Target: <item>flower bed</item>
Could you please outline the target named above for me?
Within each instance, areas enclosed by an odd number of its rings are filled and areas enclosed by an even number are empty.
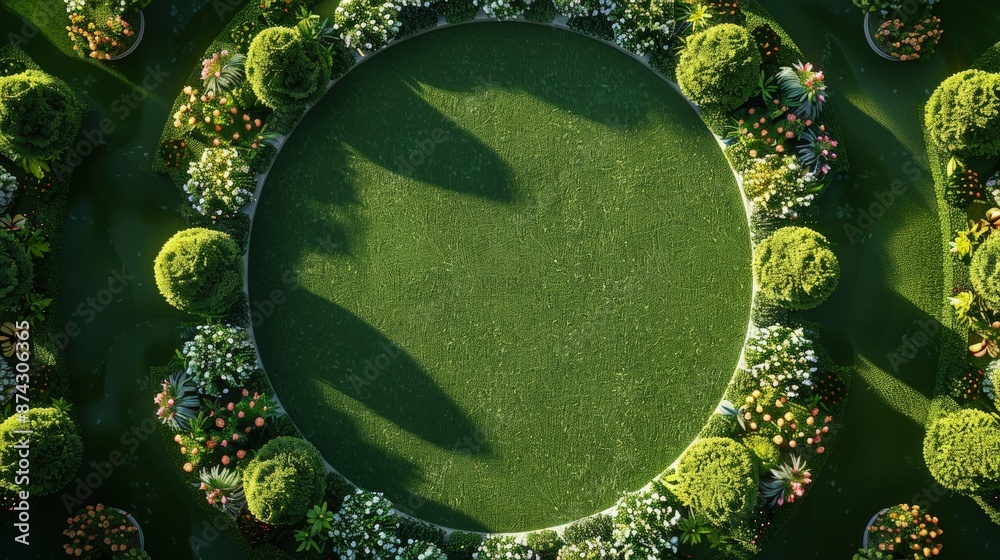
[[[815,200],[847,166],[836,123],[824,110],[828,95],[824,73],[803,60],[796,47],[755,1],[710,3],[718,26],[696,24],[696,16],[677,17],[673,2],[604,3],[595,1],[553,3],[575,29],[588,29],[637,55],[650,55],[650,63],[668,79],[691,75],[701,81],[681,83],[681,89],[697,89],[704,119],[717,136],[729,139],[724,150],[736,173],[745,175],[744,189],[754,245],[758,250],[774,234],[810,237],[826,268],[816,270],[812,253],[798,260],[790,286],[766,277],[755,300],[744,365],[736,371],[719,406],[688,453],[643,490],[624,496],[606,517],[601,515],[572,524],[561,535],[548,531],[516,537],[484,537],[458,532],[448,538],[412,530],[381,494],[344,492],[351,485],[332,473],[321,493],[279,526],[260,522],[275,512],[242,508],[246,480],[239,477],[266,443],[301,435],[275,405],[240,431],[232,431],[233,422],[245,421],[249,403],[266,403],[271,390],[255,356],[232,373],[206,381],[207,370],[192,367],[186,351],[167,367],[155,369],[157,413],[179,450],[174,459],[206,504],[231,513],[224,527],[255,558],[295,557],[303,551],[332,552],[344,558],[370,558],[396,550],[405,557],[418,550],[451,558],[536,558],[562,550],[565,557],[612,557],[623,549],[643,558],[696,550],[707,534],[732,557],[752,557],[799,504],[824,465],[843,407],[851,370],[836,366],[818,343],[817,326],[805,324],[796,311],[820,304],[835,288],[840,269],[823,236],[807,228],[816,217]],[[176,104],[177,118],[167,126],[155,166],[189,191],[206,184],[223,195],[196,198],[189,214],[198,225],[205,210],[219,218],[207,226],[229,232],[250,192],[225,194],[233,175],[203,176],[228,166],[201,164],[211,148],[224,146],[260,180],[272,159],[265,149],[269,131],[289,132],[308,106],[275,104],[252,118],[251,138],[231,138],[232,118],[252,106],[255,97],[280,100],[284,94],[250,78],[257,56],[241,57],[262,47],[254,39],[269,23],[253,4],[240,13],[206,55],[206,60]],[[347,49],[357,49],[360,57],[391,44],[400,31],[397,17],[404,4],[353,2],[338,7],[332,26],[315,17],[302,20],[294,32],[280,31],[289,41],[316,41],[332,47],[331,70],[334,81],[350,66]],[[690,50],[677,61],[671,48],[682,38],[694,46],[722,34],[737,44],[742,80],[731,80],[726,66],[704,73],[719,61]],[[485,14],[503,20],[540,9],[538,3],[491,3]],[[427,6],[442,15],[464,12],[452,0]],[[237,328],[250,322],[245,308],[225,317]],[[357,22],[363,18],[383,23],[362,29]],[[780,259],[767,270],[792,266]],[[230,361],[233,353],[209,347]],[[308,92],[310,103],[323,93]]]
[[[997,94],[1000,89],[1000,43],[985,53],[970,69],[946,80],[929,101],[924,123],[926,142],[941,220],[945,301],[941,316],[941,352],[934,400],[927,417],[924,457],[932,473],[941,485],[975,499],[996,523],[1000,524],[1000,466],[992,457],[1000,439],[1000,422],[996,422],[996,371],[1000,370],[996,302],[988,277],[992,274],[991,257],[1000,238],[994,236],[1000,203],[994,193],[1000,142],[996,126],[972,116],[999,105]],[[970,97],[960,94],[968,86],[984,92]],[[941,439],[949,441],[948,449],[938,449]]]
[[[865,12],[865,33],[871,48],[888,60],[906,61],[923,60],[934,53],[943,33],[941,29],[941,20],[933,14],[933,6],[937,0],[925,0],[907,3],[894,0],[854,0],[855,5]]]
[[[53,449],[57,452],[43,460],[52,462],[52,474],[46,485],[60,487],[72,478],[82,458],[82,445],[69,445],[68,440],[76,441],[75,414],[68,401],[70,393],[63,349],[67,340],[57,313],[59,296],[59,254],[62,246],[61,235],[67,209],[68,190],[73,164],[64,157],[62,141],[75,142],[79,128],[68,127],[57,144],[50,148],[59,155],[49,158],[31,158],[14,147],[19,144],[38,146],[31,138],[20,139],[16,142],[0,139],[0,161],[4,206],[0,211],[0,235],[16,248],[14,262],[29,263],[21,271],[30,270],[31,274],[23,276],[15,283],[12,276],[6,276],[1,283],[5,304],[0,310],[0,407],[4,419],[13,414],[16,395],[28,396],[39,423],[58,427],[57,437],[65,437],[67,442]],[[40,72],[40,68],[16,46],[9,45],[0,49],[0,79],[21,75],[26,71]],[[11,510],[17,485],[0,484],[0,518],[12,524]],[[30,376],[27,380],[15,377],[19,362],[30,363]],[[84,108],[80,105],[72,108],[72,116],[66,123],[82,119]],[[53,123],[71,115],[52,114]],[[39,450],[45,439],[39,433]],[[4,275],[9,275],[13,269],[5,267]],[[37,464],[44,464],[40,455]]]
[[[65,0],[69,23],[66,29],[74,51],[81,56],[107,61],[127,56],[141,38],[144,21],[141,10],[149,4],[151,0]]]

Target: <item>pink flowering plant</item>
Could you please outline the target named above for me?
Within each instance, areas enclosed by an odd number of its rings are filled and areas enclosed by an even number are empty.
[[[237,514],[245,503],[245,498],[241,476],[237,470],[218,465],[208,469],[201,469],[198,486],[206,495],[206,500],[210,505],[233,515]]]
[[[251,393],[247,388],[239,389],[239,400],[215,404],[209,407],[208,422],[207,426],[213,440],[217,441],[221,454],[220,461],[223,466],[229,466],[245,458],[251,441],[264,431],[268,420],[276,415],[276,405],[270,397],[256,392]]]
[[[162,390],[154,398],[154,402],[158,407],[156,413],[158,419],[175,431],[189,430],[192,422],[198,414],[201,404],[195,385],[190,376],[184,371],[172,373],[161,385]]]
[[[812,482],[810,470],[800,456],[793,456],[790,463],[785,463],[769,471],[771,479],[763,480],[761,484],[761,496],[773,506],[780,506],[786,503],[793,503],[804,496],[807,488]]]
[[[206,92],[217,95],[222,93],[231,92],[241,85],[245,78],[245,66],[246,56],[240,53],[231,52],[226,49],[220,52],[214,53],[202,62],[201,78]]]
[[[799,117],[815,120],[821,112],[828,98],[826,93],[825,76],[821,70],[814,70],[812,63],[799,61],[790,67],[782,67],[777,74],[777,82],[782,93],[787,99],[789,105]]]
[[[799,159],[803,166],[809,168],[813,174],[820,176],[827,175],[833,169],[838,157],[837,149],[840,143],[831,137],[827,131],[825,125],[819,125],[818,130],[808,129],[801,137],[802,144],[799,150]]]

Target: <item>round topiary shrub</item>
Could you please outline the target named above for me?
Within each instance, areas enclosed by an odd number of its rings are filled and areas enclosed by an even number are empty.
[[[0,311],[15,311],[19,306],[21,299],[31,290],[33,279],[33,264],[29,253],[22,243],[10,232],[6,230],[0,230]]]
[[[177,233],[166,242],[154,262],[155,279],[160,292],[169,303],[180,310],[207,316],[217,316],[225,314],[237,300],[242,291],[243,275],[243,261],[238,247],[232,237],[225,233],[204,228],[191,228]]]
[[[931,473],[940,484],[949,489],[966,494],[1000,490],[1000,420],[996,415],[973,409],[964,409],[943,416],[932,422],[926,433],[924,441],[924,459]]]
[[[295,28],[273,27],[264,30],[255,37],[249,48],[245,65],[246,78],[257,97],[266,105],[275,110],[291,112],[303,109],[307,104],[314,103],[325,91],[331,79],[333,62],[330,54],[318,41],[306,38]]]
[[[257,453],[245,468],[243,475],[244,491],[248,508],[259,520],[272,525],[290,525],[302,521],[312,506],[321,502],[325,491],[325,470],[323,460],[317,449],[306,440],[292,437],[280,437],[267,442]]]
[[[83,444],[77,424],[65,413],[53,408],[32,408],[25,415],[26,422],[21,422],[21,415],[16,414],[6,419],[0,426],[0,486],[10,491],[28,490],[31,495],[48,495],[57,492],[72,480],[81,464],[83,452]],[[24,486],[17,484],[16,473],[19,469],[20,448],[14,447],[29,436],[15,432],[30,429],[30,481]]]
[[[703,515],[714,525],[725,526],[751,515],[758,498],[759,471],[753,455],[745,446],[736,441],[726,438],[707,438],[696,441],[680,458],[677,468],[678,483],[674,489],[678,497],[697,513]]]
[[[926,106],[925,123],[935,144],[946,153],[967,156],[991,156],[1000,154],[1000,135],[995,134],[1000,126],[1000,75],[977,70],[968,70],[949,77],[932,94]]]
[[[969,275],[971,282],[976,293],[991,310],[1000,311],[1000,236],[990,235],[975,251],[971,260]]]
[[[788,309],[801,310],[816,307],[830,296],[838,284],[840,269],[838,260],[825,237],[809,228],[797,227],[785,227],[779,229],[755,248],[753,261],[754,273],[764,297]]]
[[[57,159],[60,154],[75,141],[81,130],[85,109],[68,85],[59,79],[37,70],[28,70],[22,73],[0,78],[0,141],[13,153],[21,157],[49,161]]]
[[[746,102],[758,81],[762,60],[754,39],[748,30],[736,24],[720,24],[695,34],[688,38],[686,47],[680,57],[677,68],[677,83],[684,95],[700,106],[714,110],[727,112]]]

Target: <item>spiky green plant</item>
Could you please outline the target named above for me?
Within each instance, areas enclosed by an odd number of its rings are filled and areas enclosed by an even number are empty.
[[[204,469],[199,473],[200,489],[206,493],[206,500],[211,505],[234,515],[239,512],[245,502],[242,480],[239,472],[216,464],[211,470]]]
[[[826,88],[823,71],[814,71],[811,63],[803,63],[801,61],[789,67],[782,67],[777,74],[777,79],[782,92],[786,96],[788,105],[794,108],[794,112],[801,118],[815,120],[820,114],[827,99]]]
[[[804,494],[807,486],[812,482],[810,470],[801,456],[793,456],[790,463],[783,464],[776,468],[770,470],[771,480],[761,481],[761,494],[763,499],[768,500],[772,506],[795,502],[795,498],[801,498]]]
[[[696,2],[687,6],[685,20],[689,25],[693,32],[698,32],[710,26],[713,14],[709,6],[701,2]]]
[[[206,93],[210,92],[217,95],[232,91],[241,85],[245,78],[245,67],[246,55],[223,50],[218,53],[214,53],[208,58],[203,61],[201,77],[203,81]]]
[[[172,373],[161,385],[162,390],[154,399],[154,403],[158,405],[157,416],[163,423],[169,426],[175,431],[186,431],[192,429],[192,422],[198,414],[201,406],[196,387],[188,374],[183,371]]]

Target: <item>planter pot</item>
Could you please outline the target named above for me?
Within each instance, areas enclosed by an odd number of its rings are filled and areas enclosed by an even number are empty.
[[[883,51],[873,37],[871,29],[871,13],[866,13],[864,20],[864,32],[869,46],[881,57],[887,60],[898,62],[902,62],[897,58],[893,57]]]
[[[139,24],[139,29],[134,42],[126,51],[109,59],[111,61],[115,61],[123,59],[134,52],[138,47],[143,37],[145,28],[145,21],[144,14],[140,9],[139,14],[140,21]]]
[[[131,514],[121,509],[117,508],[111,508],[118,512],[126,518],[137,530],[136,534],[138,542],[137,548],[140,550],[144,550],[144,536],[141,527]]]
[[[864,531],[862,543],[862,548],[866,550],[868,549],[869,541],[869,530],[874,524],[879,516],[887,512],[889,508],[884,508],[875,514],[870,520],[866,526]]]

